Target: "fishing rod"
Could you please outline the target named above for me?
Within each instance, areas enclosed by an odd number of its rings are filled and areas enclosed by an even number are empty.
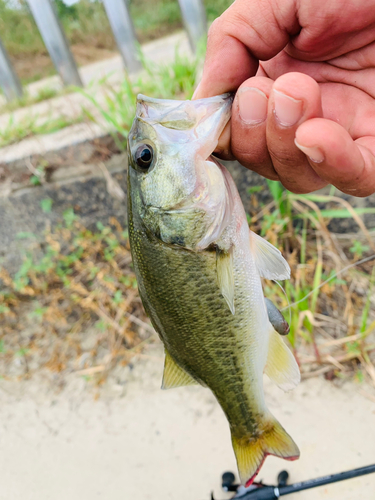
[[[278,476],[278,482],[277,486],[266,485],[262,483],[254,483],[250,486],[246,488],[242,485],[234,484],[235,478],[234,473],[227,472],[222,475],[222,487],[224,491],[233,491],[237,493],[231,499],[250,500],[276,500],[282,496],[317,487],[361,476],[375,472],[375,464],[347,471],[300,482],[288,485],[287,482],[289,475],[287,471],[282,471]],[[211,500],[214,500],[212,493]]]

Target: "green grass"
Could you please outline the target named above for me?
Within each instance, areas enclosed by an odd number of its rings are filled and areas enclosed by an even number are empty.
[[[6,0],[0,0],[0,31],[3,42],[22,81],[29,82],[54,74],[53,64],[48,60],[48,54],[26,3],[22,3],[20,8],[16,10],[10,8]],[[60,0],[55,0],[59,17],[78,64],[84,64],[102,57],[100,50],[117,50],[116,46],[102,2],[96,1],[82,0],[69,8]],[[181,14],[177,0],[130,0],[130,10],[138,39],[142,43],[170,33],[182,27]],[[208,18],[211,22],[222,13],[232,2],[231,0],[204,0]]]
[[[181,12],[177,0],[158,0],[155,2],[150,2],[150,0],[130,0],[130,11],[136,31],[139,37],[146,40],[169,32],[174,28],[182,28]],[[208,22],[212,22],[216,18],[222,14],[233,2],[233,0],[204,0],[203,3],[206,9],[206,13]]]
[[[44,360],[40,365],[59,371],[74,365],[77,357],[83,354],[79,333],[94,323],[97,332],[96,347],[88,352],[89,366],[105,366],[105,374],[118,362],[126,363],[137,349],[141,348],[144,340],[135,327],[140,324],[149,332],[136,290],[136,281],[129,252],[128,234],[113,218],[108,225],[98,222],[95,231],[83,227],[77,214],[72,208],[64,211],[61,224],[43,237],[37,237],[29,233],[21,233],[18,238],[29,238],[39,250],[36,256],[31,253],[26,254],[23,263],[12,278],[0,268],[0,278],[6,287],[0,293],[0,321],[7,333],[1,336],[0,347],[10,361],[21,354],[35,365]],[[285,291],[276,283],[265,279],[264,294],[283,311],[290,326],[289,341],[304,373],[329,373],[329,377],[353,377],[359,383],[372,377],[375,345],[371,340],[375,325],[375,317],[371,307],[371,298],[375,285],[375,267],[370,261],[370,250],[373,245],[373,234],[359,232],[356,239],[338,247],[327,227],[336,214],[356,220],[356,212],[351,208],[344,214],[342,204],[335,196],[299,195],[288,192],[277,182],[267,181],[273,201],[261,207],[260,213],[249,219],[252,230],[260,233],[281,250],[291,267],[292,277],[283,284]],[[125,137],[132,117],[136,89],[127,79],[119,91],[111,96],[109,109],[103,113],[113,129]],[[18,324],[15,318],[25,319],[25,303],[29,320],[40,326],[36,341],[32,341],[26,336],[21,345],[14,342]],[[49,197],[40,201],[41,210],[47,214],[54,210],[53,202]],[[186,72],[175,89],[183,94],[185,78]],[[35,177],[38,183],[43,176],[43,166],[38,167]],[[161,82],[148,89],[163,93]],[[249,190],[254,198],[261,189],[255,186]],[[104,375],[100,370],[100,376],[92,378],[101,384]],[[124,97],[128,99],[128,108],[120,106]],[[107,354],[104,361],[101,353],[104,344]],[[75,317],[67,326],[65,317]],[[54,349],[56,334],[60,340]],[[186,91],[191,91],[190,80]],[[367,213],[375,213],[375,207]]]
[[[33,365],[35,372],[42,367],[59,373],[67,368],[75,372],[84,351],[88,366],[102,365],[104,369],[93,379],[99,383],[117,361],[125,364],[147,340],[153,330],[147,322],[138,298],[137,283],[131,263],[127,232],[123,231],[117,220],[111,219],[108,226],[98,222],[95,231],[89,230],[81,225],[77,214],[70,208],[64,211],[61,222],[52,232],[47,231],[40,241],[42,250],[37,256],[30,252],[26,253],[23,263],[12,277],[0,267],[0,279],[3,285],[0,291],[0,320],[2,325],[0,348],[2,373],[7,372],[7,366],[13,362],[15,357],[22,356],[32,363],[25,363],[23,372],[18,375],[31,376],[28,366]],[[87,349],[87,332],[94,333],[94,345]],[[42,210],[52,210],[52,203],[47,199],[42,201]],[[19,332],[28,328],[34,331],[33,335],[20,336]],[[136,332],[140,323],[146,333],[141,339]],[[37,242],[37,237],[30,234],[25,235]]]
[[[358,224],[369,244],[364,244],[360,241],[354,240],[352,247],[346,249],[347,254],[352,253],[357,261],[374,246],[373,238],[363,226],[363,222],[358,218],[358,214],[364,213],[363,209],[341,208],[346,202],[334,196],[313,194],[297,195],[285,190],[278,181],[266,181],[273,199],[271,206],[256,222],[261,234],[282,250],[289,258],[292,270],[292,279],[285,281],[285,292],[273,282],[266,282],[265,294],[279,305],[285,312],[285,318],[290,324],[289,341],[295,350],[302,340],[312,345],[318,362],[321,358],[315,336],[316,313],[336,307],[332,300],[332,296],[340,297],[346,304],[347,312],[353,310],[354,322],[349,333],[363,333],[368,325],[370,310],[370,292],[366,298],[358,300],[360,307],[354,311],[353,304],[348,302],[348,284],[337,269],[337,263],[342,260],[327,228],[329,222],[335,218],[353,218]],[[373,271],[371,279],[365,278],[372,289],[375,275]],[[331,208],[319,208],[318,203],[331,204]],[[375,208],[366,208],[365,213],[375,214]]]
[[[136,95],[141,92],[154,97],[167,98],[174,97],[184,99],[191,97],[195,87],[198,69],[203,58],[204,48],[202,44],[198,51],[198,55],[191,58],[180,55],[177,49],[172,63],[158,66],[150,61],[143,60],[145,71],[135,80],[131,78],[125,78],[117,88],[108,84],[106,78],[100,84],[100,92],[105,91],[104,103],[99,104],[96,94],[97,85],[85,90],[79,89],[74,90],[83,93],[109,125],[109,129],[121,150],[125,148],[125,140],[133,120],[135,111]],[[0,147],[4,147],[35,135],[51,133],[74,124],[82,122],[86,118],[93,121],[97,121],[88,107],[83,107],[81,115],[73,118],[60,117],[52,119],[47,117],[41,121],[37,115],[30,114],[21,120],[16,120],[12,113],[7,124],[0,132]],[[45,94],[34,97],[34,101],[38,102],[45,96],[53,97],[54,93],[47,90]],[[26,105],[27,100],[21,102]]]
[[[1,131],[0,138],[0,147],[4,147],[19,142],[24,139],[33,136],[52,133],[69,126],[82,122],[84,119],[83,115],[73,118],[69,118],[62,116],[55,118],[50,118],[46,117],[41,123],[38,119],[38,116],[32,115],[25,117],[23,120],[15,122],[13,114],[7,124]]]
[[[139,92],[152,97],[189,99],[192,95],[196,84],[197,74],[200,64],[203,59],[204,48],[202,45],[194,58],[182,56],[176,48],[174,61],[167,65],[156,65],[150,61],[142,60],[146,71],[137,79],[125,78],[119,87],[114,87],[103,81],[100,89],[105,88],[105,103],[99,103],[94,90],[80,90],[95,107],[107,123],[110,131],[121,149],[126,147],[125,140],[130,129],[135,113],[136,97]],[[86,108],[86,116],[93,121],[98,121]]]
[[[33,96],[26,93],[20,98],[11,101],[0,107],[0,114],[11,112],[16,110],[20,108],[27,107],[52,98],[71,92],[73,88],[67,87],[62,89],[58,89],[50,87],[46,87],[39,90],[37,94]]]
[[[87,0],[82,0],[77,4],[70,7],[66,6],[61,0],[55,0],[59,18],[70,43],[75,44],[84,42],[88,44],[95,42],[100,48],[113,48],[114,44],[110,29],[108,20],[105,14],[104,8],[101,2],[90,2]],[[6,0],[0,0],[0,31],[2,35],[2,40],[10,55],[15,58],[30,55],[43,54],[47,53],[45,47],[34,20],[26,3],[22,3],[19,9],[12,9],[9,5]]]
[[[292,270],[292,279],[284,283],[287,300],[279,285],[266,281],[264,292],[284,313],[291,326],[289,341],[302,364],[307,363],[314,368],[329,365],[328,354],[340,364],[346,363],[343,372],[352,368],[358,381],[365,379],[373,361],[369,353],[373,347],[365,341],[375,326],[370,298],[375,286],[375,274],[372,267],[363,265],[341,272],[349,264],[355,265],[372,251],[375,239],[364,226],[360,215],[375,214],[375,208],[353,208],[347,202],[334,196],[334,190],[328,195],[296,195],[285,190],[278,182],[268,181],[268,188],[273,200],[271,204],[261,207],[260,213],[249,220],[251,227],[280,249],[288,260]],[[120,329],[128,335],[127,347],[137,345],[136,333],[127,330],[129,314],[137,313],[144,320],[135,291],[135,279],[130,263],[123,269],[119,268],[121,262],[130,262],[126,233],[115,223],[115,228],[98,224],[96,233],[80,226],[77,216],[71,208],[64,213],[62,226],[53,234],[47,234],[42,246],[44,254],[38,261],[29,254],[15,277],[6,281],[8,290],[0,293],[0,321],[14,317],[26,296],[36,301],[30,314],[51,332],[59,328],[55,325],[64,320],[60,304],[88,320],[95,319],[97,329],[105,335],[113,357],[119,356],[117,348],[121,343]],[[202,61],[203,48],[197,57],[189,59],[176,52],[174,61],[168,65],[156,65],[149,61],[144,61],[145,71],[139,79],[127,78],[116,88],[103,79],[105,99],[99,103],[94,87],[81,91],[101,115],[121,148],[125,149],[125,140],[134,117],[136,95],[140,93],[161,98],[190,98],[196,83],[198,69]],[[35,116],[18,125],[11,121],[0,137],[0,147],[34,134],[51,132],[72,123],[63,119],[48,120],[38,125]],[[150,15],[147,24],[146,7],[150,3],[145,0],[138,3],[132,2],[131,9],[140,8],[140,13],[134,16],[140,24],[136,29],[154,29],[162,22],[172,26],[179,13],[177,3],[165,0],[157,21]],[[328,229],[329,222],[336,218],[348,218],[356,222],[360,230],[358,237],[339,249]],[[322,348],[321,328],[327,336],[337,341],[345,340],[336,348]],[[209,15],[215,17],[223,4],[206,2]],[[41,210],[46,213],[53,211],[52,200],[47,198],[41,202]],[[42,169],[31,178],[31,182],[40,183],[43,176]],[[1,343],[0,348],[11,350],[11,336]],[[33,355],[27,344],[22,347],[25,357]],[[254,198],[262,188],[255,186],[249,190]],[[305,361],[305,351],[313,352],[313,361]],[[362,283],[365,294],[356,291],[356,283]],[[70,328],[76,333],[82,325],[78,322]],[[119,306],[124,306],[124,314],[118,319]],[[342,375],[336,363],[333,367],[338,377]],[[86,116],[95,121],[91,112],[85,109]],[[140,22],[144,16],[144,28]]]
[[[104,366],[92,380],[99,384],[116,363],[126,364],[147,340],[138,333],[137,326],[141,325],[150,340],[151,329],[146,319],[137,294],[137,283],[131,263],[127,231],[113,218],[106,224],[98,222],[95,230],[86,229],[73,209],[64,210],[61,223],[52,231],[48,230],[43,237],[23,232],[19,237],[31,239],[39,250],[35,255],[30,252],[26,254],[23,263],[12,278],[0,267],[0,277],[4,286],[0,293],[0,319],[3,329],[0,341],[0,349],[9,364],[16,357],[22,355],[37,369],[45,367],[55,371],[74,369],[80,356],[85,352],[89,366]],[[304,196],[291,194],[273,184],[274,202],[256,221],[251,228],[260,231],[266,215],[274,218],[274,222],[269,224],[266,236],[282,250],[292,269],[292,279],[285,282],[285,288],[290,304],[290,309],[281,288],[271,281],[266,281],[264,292],[279,308],[286,308],[286,319],[290,321],[291,331],[288,338],[304,372],[329,371],[338,377],[354,377],[358,383],[368,378],[368,373],[372,373],[374,344],[369,343],[369,337],[375,328],[375,319],[371,309],[370,297],[375,285],[375,270],[369,276],[364,269],[353,268],[335,277],[337,271],[331,260],[332,249],[323,235],[320,219],[300,218],[300,208],[292,197],[297,196],[300,204]],[[19,328],[18,322],[37,325],[36,333],[32,337],[15,335]],[[95,346],[88,349],[84,344],[84,332],[94,327]],[[43,212],[48,213],[54,210],[52,199],[45,198],[40,205]],[[366,284],[368,292],[364,295],[358,294],[354,285],[357,279]],[[324,336],[320,335],[318,325],[324,325]],[[280,232],[280,221],[287,222]],[[332,340],[325,344],[327,337]],[[306,211],[313,212],[309,206]]]

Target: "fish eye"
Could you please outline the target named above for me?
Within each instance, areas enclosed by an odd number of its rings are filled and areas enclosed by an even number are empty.
[[[154,154],[153,149],[149,144],[141,144],[137,149],[134,155],[134,159],[136,164],[142,172],[147,172],[149,169],[153,161]]]

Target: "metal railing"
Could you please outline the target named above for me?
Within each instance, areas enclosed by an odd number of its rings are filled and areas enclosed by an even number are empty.
[[[0,39],[0,85],[4,92],[6,99],[10,101],[15,98],[22,96],[22,88],[19,79],[14,71],[9,58],[3,45]]]
[[[30,9],[43,40],[55,67],[65,85],[82,86],[82,81],[68,43],[57,14],[53,0],[27,0]],[[132,20],[130,14],[127,0],[103,0],[105,10],[125,67],[130,73],[141,69],[141,63],[138,50],[138,45]],[[184,26],[187,32],[190,44],[193,51],[197,50],[197,42],[206,35],[207,23],[202,0],[178,0]],[[22,87],[3,45],[0,39],[0,85],[8,101],[22,96]]]

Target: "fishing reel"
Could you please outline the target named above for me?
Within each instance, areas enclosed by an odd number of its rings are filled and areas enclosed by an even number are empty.
[[[275,486],[270,486],[260,482],[253,482],[250,486],[246,487],[240,484],[236,484],[235,479],[236,481],[235,475],[231,472],[226,472],[222,474],[222,489],[226,492],[236,492],[232,499],[240,499],[245,500],[245,498],[251,500],[257,499],[262,500],[279,498],[278,493],[279,488],[286,485],[289,475],[287,471],[284,470],[279,473],[277,481],[279,485]],[[211,500],[215,500],[212,492],[211,496]]]
[[[267,485],[260,482],[255,482],[251,485],[247,487],[235,483],[235,475],[231,472],[225,472],[222,476],[222,487],[225,492],[236,492],[232,499],[249,500],[276,500],[282,496],[317,487],[372,473],[375,473],[375,464],[367,466],[355,469],[314,479],[296,483],[289,485],[287,483],[289,476],[288,472],[284,470],[279,473],[277,481],[277,485]],[[211,494],[211,500],[215,500],[212,492]]]

